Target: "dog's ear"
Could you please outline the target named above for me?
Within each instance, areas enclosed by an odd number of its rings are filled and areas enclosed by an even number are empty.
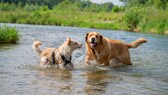
[[[103,44],[103,37],[100,33],[100,43]]]
[[[85,42],[86,42],[88,38],[89,32],[88,32],[85,37]]]
[[[67,44],[69,45],[71,43],[71,39],[72,38],[68,37],[66,39]]]

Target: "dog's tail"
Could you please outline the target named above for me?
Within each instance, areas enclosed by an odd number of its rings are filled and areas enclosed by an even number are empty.
[[[131,43],[127,44],[128,48],[137,48],[140,44],[148,42],[147,41],[147,40],[143,38],[140,38]]]
[[[41,41],[35,40],[33,43],[32,48],[33,48],[35,52],[37,52],[38,55],[40,55],[42,51],[41,49],[40,51],[39,45],[43,44],[42,43]]]

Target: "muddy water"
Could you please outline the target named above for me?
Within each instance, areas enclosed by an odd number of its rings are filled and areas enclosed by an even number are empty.
[[[19,43],[15,45],[0,45],[0,95],[67,95],[65,94],[72,95],[122,95],[167,95],[168,93],[168,36],[148,34],[137,33],[118,31],[108,30],[90,29],[86,28],[64,27],[51,26],[31,25],[8,24],[6,25],[12,26],[16,26],[19,31],[20,29],[21,38]],[[142,37],[147,38],[149,42],[143,45],[136,49],[130,49],[131,57],[133,64],[132,66],[127,66],[116,68],[93,66],[88,68],[84,66],[85,48],[85,34],[89,31],[96,31],[110,38],[121,40],[125,42],[129,42],[133,41],[138,38]],[[78,50],[73,53],[73,59],[72,61],[75,65],[75,70],[69,71],[64,70],[60,70],[53,68],[41,68],[39,65],[39,58],[33,51],[31,46],[33,40],[37,39],[43,41],[43,46],[42,44],[41,48],[49,47],[47,46],[57,47],[65,41],[66,37],[70,37],[77,40],[83,44],[82,49]]]

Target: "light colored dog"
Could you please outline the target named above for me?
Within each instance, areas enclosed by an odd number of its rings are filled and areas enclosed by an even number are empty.
[[[133,42],[128,44],[121,41],[107,38],[100,34],[96,32],[88,32],[86,35],[86,49],[87,53],[86,55],[85,62],[86,64],[90,64],[91,61],[96,61],[96,63],[108,66],[109,65],[113,67],[117,66],[121,66],[125,64],[127,65],[131,65],[132,64],[130,58],[130,54],[128,49],[131,48],[136,48],[141,44],[147,42],[147,40],[143,38],[137,39],[137,40]]]
[[[41,60],[40,65],[43,67],[48,67],[55,66],[61,69],[74,69],[74,65],[71,61],[71,56],[74,50],[78,49],[82,47],[82,46],[83,45],[78,42],[74,40],[71,40],[71,38],[67,38],[67,39],[62,45],[57,48],[47,48],[43,50],[40,49],[39,46],[40,45],[43,43],[40,41],[34,41],[32,46],[35,52],[40,56]]]

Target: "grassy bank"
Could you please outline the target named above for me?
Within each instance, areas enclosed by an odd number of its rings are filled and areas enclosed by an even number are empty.
[[[91,28],[108,29],[113,29],[118,30],[123,28],[123,24],[124,25],[122,21],[123,21],[122,18],[123,14],[117,13],[107,13],[103,12],[99,13],[86,12],[76,11],[72,11],[54,10],[50,10],[44,11],[38,10],[40,11],[25,12],[27,11],[1,11],[0,14],[1,15],[0,22],[15,23],[20,23],[33,24],[50,25],[65,26],[69,26],[86,27]],[[120,27],[121,25],[122,27]]]
[[[152,33],[159,34],[168,34],[168,14],[167,10],[164,10],[160,8],[157,8],[153,6],[150,6],[146,7],[132,7],[128,10],[125,13],[125,21],[128,28],[128,30],[136,31],[139,32],[139,31],[142,32]]]
[[[17,29],[15,28],[10,27],[3,25],[5,26],[0,26],[0,43],[16,43],[19,39],[19,34]]]
[[[106,11],[96,10],[97,8],[96,7],[90,8],[87,7],[83,9],[76,4],[67,2],[62,2],[64,3],[59,4],[51,9],[45,6],[29,5],[22,6],[9,4],[7,5],[11,7],[7,7],[3,4],[0,4],[0,10],[1,8],[0,15],[0,22],[11,23],[15,23],[36,24],[46,25],[67,26],[85,27],[92,28],[105,29],[118,30],[122,30],[140,32],[152,33],[161,34],[168,34],[168,13],[167,11],[168,9],[164,9],[153,6],[140,6],[142,5],[136,6],[126,7],[125,9],[121,7],[115,7],[110,11]]]

